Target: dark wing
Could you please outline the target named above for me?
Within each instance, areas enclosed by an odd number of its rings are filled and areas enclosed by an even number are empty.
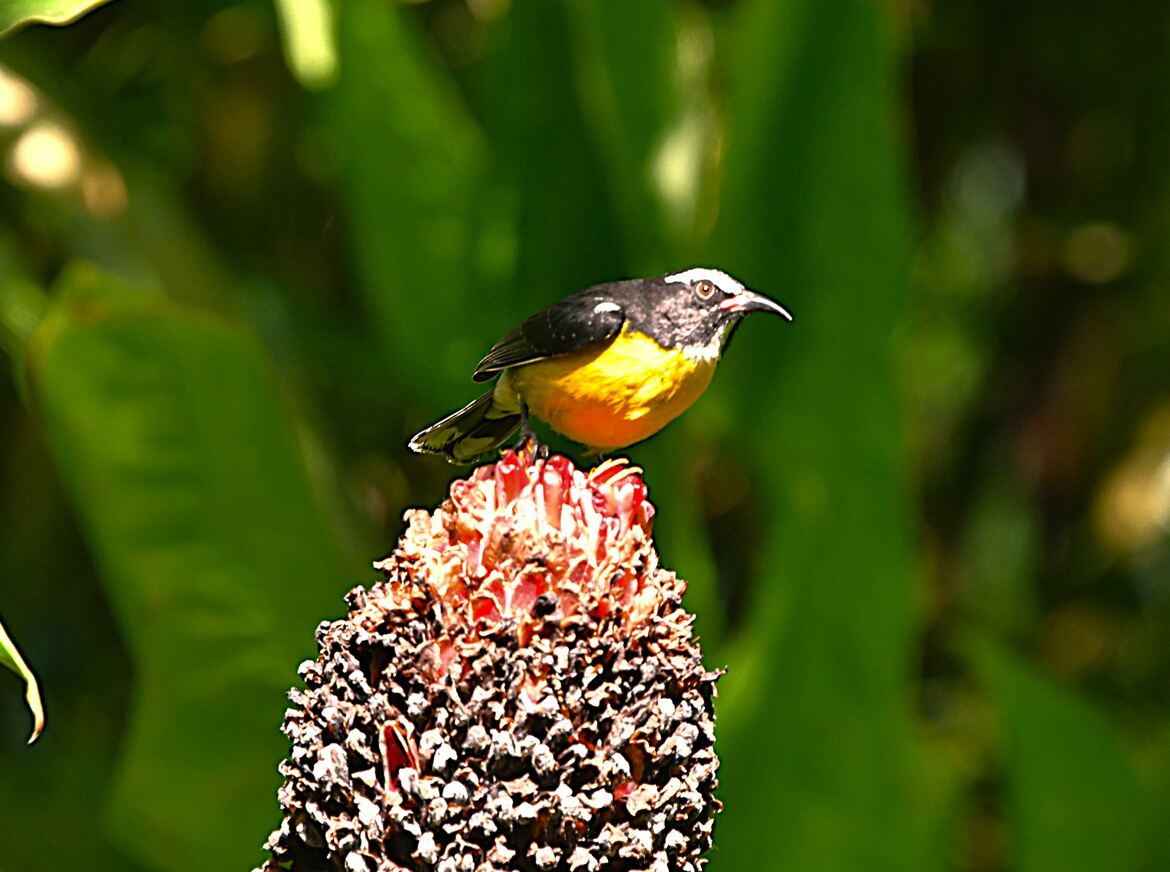
[[[607,295],[593,291],[585,291],[568,297],[529,318],[497,342],[475,369],[473,379],[478,382],[487,381],[507,368],[604,344],[616,337],[625,322],[625,314],[621,307]]]

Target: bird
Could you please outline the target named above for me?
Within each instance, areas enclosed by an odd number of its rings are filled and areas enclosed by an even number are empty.
[[[597,456],[644,441],[688,409],[706,390],[724,350],[742,319],[752,312],[772,313],[792,322],[793,315],[777,301],[749,289],[727,273],[715,268],[696,267],[649,278],[626,279],[596,285],[565,297],[533,315],[501,338],[475,367],[471,378],[476,382],[495,381],[489,390],[466,406],[417,433],[407,444],[415,452],[441,455],[454,464],[469,464],[521,433],[520,444],[539,445],[528,421],[531,414]]]

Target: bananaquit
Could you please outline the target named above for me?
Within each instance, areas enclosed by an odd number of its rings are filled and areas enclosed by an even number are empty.
[[[526,320],[500,340],[477,365],[472,377],[476,383],[496,379],[493,388],[465,407],[415,435],[408,445],[415,452],[443,454],[451,463],[469,463],[506,442],[518,428],[529,439],[528,412],[549,423],[554,430],[599,454],[647,439],[691,406],[707,388],[721,355],[736,327],[748,312],[771,312],[792,321],[790,313],[776,301],[749,290],[722,270],[695,268],[654,278],[625,280],[598,285],[568,296]]]

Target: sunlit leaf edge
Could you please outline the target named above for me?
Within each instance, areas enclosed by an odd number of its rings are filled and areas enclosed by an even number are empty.
[[[17,0],[10,0],[0,11],[0,38],[25,25],[40,23],[60,26],[71,24],[95,8],[105,4],[109,0],[83,0],[79,3],[74,0]]]
[[[24,679],[26,687],[26,703],[33,717],[34,725],[29,740],[29,744],[35,741],[43,731],[45,724],[45,716],[38,683],[34,674],[22,656],[0,620],[0,663]]]

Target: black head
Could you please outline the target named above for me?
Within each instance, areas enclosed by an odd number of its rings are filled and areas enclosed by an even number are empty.
[[[771,312],[791,321],[792,315],[776,301],[747,289],[737,280],[720,270],[707,268],[694,268],[653,278],[619,283],[622,287],[621,302],[633,327],[650,336],[665,348],[685,348],[696,353],[718,355],[738,323],[750,312]]]

